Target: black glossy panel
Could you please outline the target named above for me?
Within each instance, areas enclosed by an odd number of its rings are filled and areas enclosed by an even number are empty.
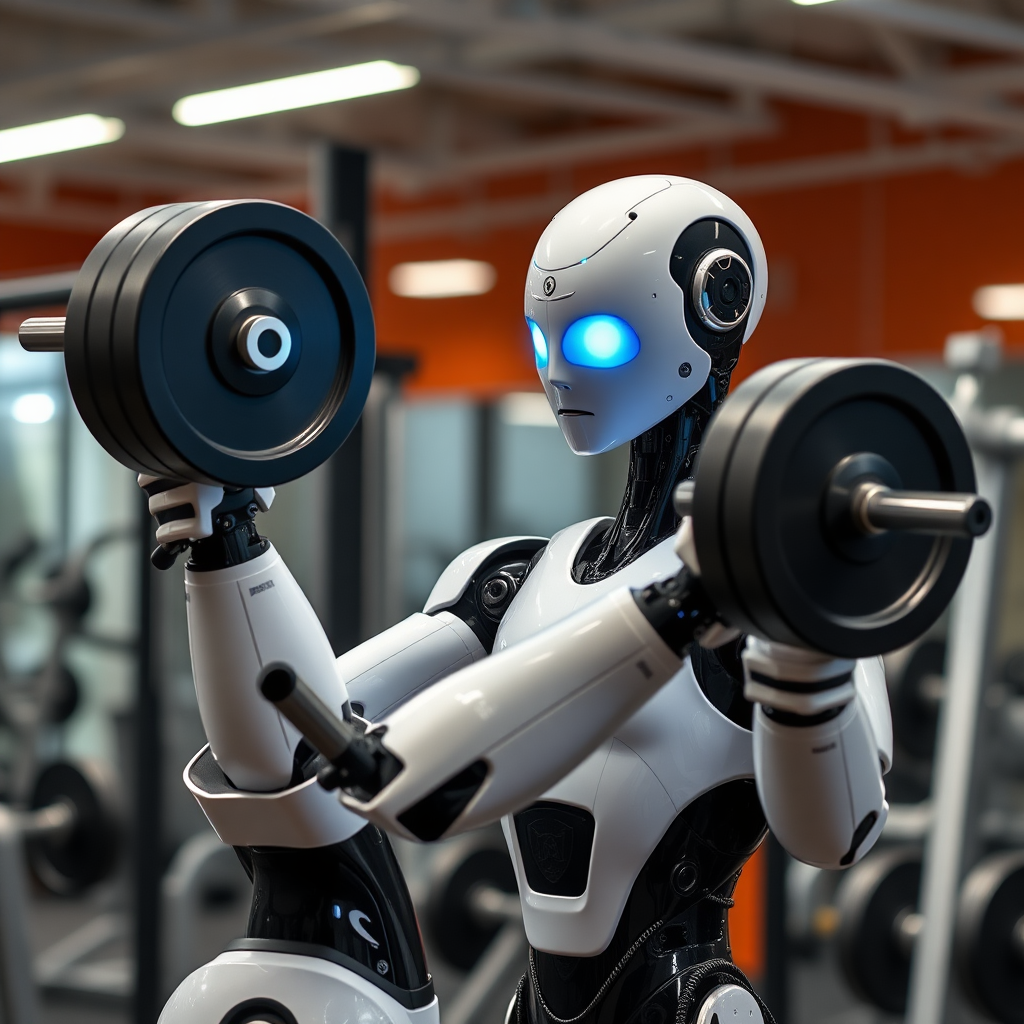
[[[753,274],[753,257],[745,240],[732,225],[721,219],[705,219],[693,223],[683,231],[675,243],[669,264],[670,274],[683,293],[686,328],[694,341],[711,354],[733,349],[741,342],[746,326],[745,318],[737,327],[725,332],[714,331],[704,325],[694,311],[690,295],[695,268],[701,257],[712,250],[722,248],[730,249],[742,257]]]
[[[710,651],[694,644],[689,652],[694,675],[704,695],[713,706],[733,722],[748,730],[752,728],[753,704],[743,696],[744,676],[740,656],[746,641],[746,636]]]
[[[592,814],[584,809],[552,801],[537,802],[513,817],[528,884],[536,892],[557,896],[581,896],[586,889],[596,821]]]
[[[246,938],[314,944],[334,950],[362,965],[371,976],[408,991],[419,990],[429,982],[416,919],[405,883],[387,837],[369,824],[347,841],[327,847],[311,849],[251,848],[250,854],[254,887]]]
[[[636,878],[612,941],[605,951],[594,957],[561,957],[534,951],[537,978],[547,1006],[560,1018],[573,1018],[585,1010],[638,938],[649,932],[587,1018],[587,1024],[621,1024],[660,992],[671,991],[670,1004],[679,999],[692,967],[730,957],[726,909],[743,865],[767,832],[753,781],[746,778],[719,786],[694,801],[674,821]],[[524,1020],[554,1024],[537,1002],[531,981],[526,994]],[[678,891],[679,878],[686,879],[685,892]],[[658,1019],[656,1007],[651,1007],[652,1019]]]
[[[488,767],[484,761],[478,760],[454,776],[416,804],[397,816],[399,822],[421,841],[429,842],[440,838],[466,807],[487,777]]]

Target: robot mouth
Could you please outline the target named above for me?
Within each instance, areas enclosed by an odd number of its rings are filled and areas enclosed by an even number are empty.
[[[595,414],[586,410],[559,409],[557,415],[560,416],[572,417],[587,416],[592,416]]]

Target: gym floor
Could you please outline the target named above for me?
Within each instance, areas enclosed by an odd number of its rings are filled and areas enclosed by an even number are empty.
[[[30,909],[31,940],[36,957],[101,915],[116,912],[109,905],[109,889],[80,899],[66,900],[47,895],[35,895]],[[129,1009],[124,1003],[96,997],[57,993],[45,995],[41,1001],[38,1024],[129,1024],[131,1017]],[[198,930],[199,941],[193,952],[196,965],[213,959],[231,939],[244,933],[247,906],[241,900],[230,903],[217,903],[204,909]],[[84,962],[100,972],[123,977],[130,968],[130,946],[126,938],[111,943]],[[167,979],[168,994],[179,979]]]

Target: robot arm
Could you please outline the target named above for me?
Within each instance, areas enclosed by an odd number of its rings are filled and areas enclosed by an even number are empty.
[[[490,654],[499,621],[527,576],[531,559],[547,542],[540,537],[509,537],[481,543],[462,553],[445,569],[428,598],[423,612],[415,614],[338,658],[338,669],[346,681],[355,712],[372,722],[393,711],[405,700],[449,674]]]
[[[259,695],[258,681],[270,665],[286,665],[301,677],[330,717],[351,720],[353,702],[359,715],[371,719],[392,712],[419,690],[487,655],[501,612],[526,574],[530,556],[545,543],[542,538],[511,538],[472,549],[450,566],[431,595],[427,614],[415,614],[336,660],[318,619],[281,557],[256,531],[253,519],[273,501],[272,490],[226,492],[220,487],[140,477],[158,524],[156,562],[169,566],[176,554],[191,546],[186,572],[186,596],[194,680],[210,752],[200,754],[186,770],[186,781],[224,841],[237,845],[316,845],[342,840],[366,823],[318,786],[309,772],[311,752],[300,731]],[[344,680],[352,680],[351,699]]]
[[[882,777],[890,768],[892,756],[892,727],[883,667],[879,658],[851,662],[749,636],[743,655],[746,698],[757,705],[753,725],[753,749],[758,793],[769,825],[786,850],[798,860],[823,868],[843,868],[857,862],[873,847],[889,814]],[[676,550],[685,563],[699,573],[691,519],[685,518],[677,535]],[[737,634],[717,625],[703,641],[711,646]]]
[[[757,703],[753,727],[753,749],[758,792],[769,825],[787,851],[803,862],[824,868],[846,868],[861,859],[879,837],[888,812],[882,776],[891,765],[892,731],[881,659],[842,661],[750,637],[743,655],[747,698]]]
[[[638,592],[621,587],[530,638],[448,676],[400,706],[363,735],[331,715],[296,681],[280,686],[281,674],[275,671],[264,679],[264,695],[276,702],[331,761],[336,771],[322,778],[325,784],[343,787],[343,804],[381,827],[413,839],[431,841],[481,826],[524,805],[572,769],[677,673],[690,642],[717,621],[715,613],[698,582],[684,569],[678,576]]]
[[[447,611],[433,615],[416,613],[337,658],[338,673],[346,682],[353,711],[364,719],[375,721],[392,711],[411,696],[445,676],[486,656],[486,651],[470,627],[460,618]]]

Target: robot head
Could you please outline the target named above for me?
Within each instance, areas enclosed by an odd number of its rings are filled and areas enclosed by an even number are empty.
[[[737,204],[711,187],[686,178],[648,175],[614,180],[580,195],[556,215],[540,237],[531,262],[525,289],[525,312],[544,389],[570,447],[578,454],[597,454],[627,442],[655,425],[695,396],[707,380],[716,355],[737,349],[751,334],[763,311],[767,289],[767,264],[763,246],[753,224]]]

